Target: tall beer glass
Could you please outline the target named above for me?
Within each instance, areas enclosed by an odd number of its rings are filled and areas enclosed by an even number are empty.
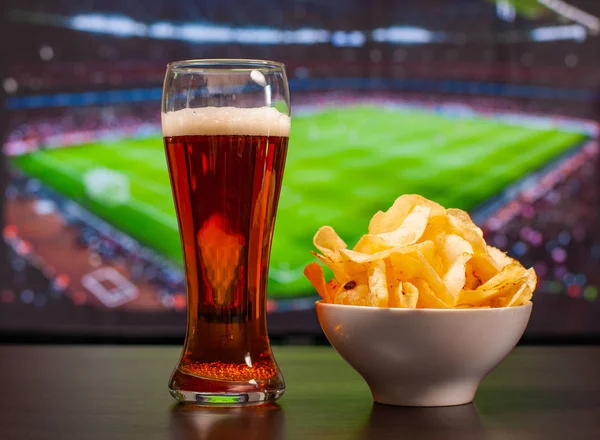
[[[284,381],[272,354],[266,327],[266,293],[268,269],[275,218],[286,156],[290,124],[290,107],[288,86],[284,66],[279,63],[255,60],[192,60],[169,64],[165,79],[162,104],[162,125],[167,160],[183,249],[187,288],[187,331],[182,355],[169,383],[170,392],[178,401],[207,405],[241,405],[258,404],[278,399],[285,390]]]

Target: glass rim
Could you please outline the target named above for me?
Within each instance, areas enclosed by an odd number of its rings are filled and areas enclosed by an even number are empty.
[[[174,70],[182,69],[191,70],[201,70],[209,68],[223,70],[229,69],[236,70],[254,70],[258,69],[273,70],[285,70],[285,65],[280,62],[268,60],[254,59],[222,59],[217,58],[213,59],[193,59],[174,61],[167,64],[167,70]]]

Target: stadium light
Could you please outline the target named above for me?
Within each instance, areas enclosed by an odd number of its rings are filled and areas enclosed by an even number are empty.
[[[203,42],[224,43],[232,41],[232,36],[229,28],[220,26],[212,26],[191,24],[187,24],[180,27],[179,32],[176,36],[176,38],[194,42]]]
[[[177,31],[176,27],[169,23],[165,22],[160,22],[152,24],[148,28],[148,36],[158,39],[175,39],[177,36]]]
[[[91,14],[89,15],[79,15],[71,18],[70,23],[71,28],[84,31],[98,33],[107,33],[123,37],[130,36],[145,36],[147,28],[145,24],[133,20],[124,16],[110,16]]]
[[[583,41],[586,37],[586,31],[584,27],[580,25],[566,25],[564,26],[554,26],[542,27],[532,30],[530,34],[533,41],[546,41],[569,40]]]
[[[402,43],[410,44],[419,43],[428,43],[435,40],[435,34],[428,30],[422,28],[407,26],[395,26],[388,28],[381,28],[375,29],[372,33],[373,40],[379,42]]]
[[[283,42],[286,43],[307,44],[326,43],[330,41],[331,32],[325,30],[321,30],[306,28],[295,30],[289,30],[283,31]]]
[[[600,32],[600,18],[597,17],[569,4],[562,0],[536,0],[541,4],[554,11],[558,14],[586,27],[595,34]]]
[[[352,31],[348,32],[340,31],[335,31],[331,36],[331,42],[334,46],[341,47],[359,47],[364,45],[366,38],[363,32],[359,31]]]
[[[148,24],[136,21],[127,16],[102,14],[81,14],[71,17],[55,18],[54,26],[63,26],[80,31],[113,35],[123,37],[141,37],[180,40],[198,43],[227,43],[272,45],[277,44],[290,44],[307,45],[328,43],[340,47],[363,47],[369,36],[367,32],[359,30],[341,31],[332,31],[325,29],[302,28],[293,30],[264,27],[236,27],[227,25],[204,23],[178,23],[162,21]],[[391,26],[393,27],[376,29],[369,35],[374,41],[401,44],[429,43],[440,39],[439,34],[422,28],[410,26]],[[26,20],[34,20],[35,16],[31,15]]]
[[[275,29],[263,28],[241,28],[234,31],[234,41],[243,44],[248,42],[252,44],[276,44],[284,42],[282,32]]]
[[[304,45],[333,42],[331,38],[331,32],[323,29],[317,29],[303,28],[295,30],[284,30],[262,27],[239,28],[223,25],[218,25],[191,23],[178,24],[166,22],[158,22],[148,25],[135,21],[128,17],[97,14],[84,14],[67,19],[68,27],[82,31],[109,34],[123,37],[132,36],[143,36],[158,39],[173,39],[199,43],[228,43],[251,44],[300,44]],[[344,33],[344,45],[351,46],[360,46],[364,44],[366,38],[362,32],[358,31]]]
[[[496,12],[498,17],[503,20],[509,22],[514,22],[516,15],[516,10],[513,4],[506,0],[497,0],[496,5]]]

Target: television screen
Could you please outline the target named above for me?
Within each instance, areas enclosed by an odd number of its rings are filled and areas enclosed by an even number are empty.
[[[181,248],[161,136],[160,119],[161,84],[167,61],[198,58],[250,58],[279,60],[286,64],[292,97],[293,123],[270,265],[267,305],[273,334],[320,334],[313,311],[316,294],[302,274],[304,266],[311,261],[312,237],[320,225],[332,225],[349,244],[358,241],[374,212],[387,209],[402,193],[419,193],[444,205],[468,210],[490,242],[537,271],[540,278],[529,337],[599,336],[600,194],[598,143],[600,104],[600,5],[597,1],[527,0],[425,0],[406,8],[391,0],[262,2],[176,0],[148,2],[7,0],[4,6],[3,40],[8,43],[2,59],[0,188],[0,331],[6,334],[105,335],[168,337],[183,334],[186,302]]]

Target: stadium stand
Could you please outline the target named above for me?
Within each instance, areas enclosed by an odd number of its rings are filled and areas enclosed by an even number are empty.
[[[288,70],[295,111],[360,102],[386,103],[395,102],[441,112],[453,104],[455,110],[490,116],[502,113],[544,117],[578,124],[597,123],[600,112],[599,37],[589,34],[573,36],[563,40],[535,41],[533,30],[566,25],[550,13],[531,20],[518,16],[512,23],[499,19],[491,2],[467,0],[454,1],[430,0],[425,7],[400,8],[391,0],[376,0],[366,14],[364,3],[356,1],[296,2],[291,6],[270,0],[261,0],[258,6],[228,0],[221,2],[92,0],[87,2],[23,0],[13,3],[12,19],[0,27],[0,31],[17,39],[20,50],[11,52],[12,61],[0,63],[2,83],[1,133],[7,137],[3,152],[11,156],[46,148],[60,148],[113,137],[122,138],[158,135],[160,119],[158,107],[166,62],[175,59],[223,57],[265,58],[285,61]],[[533,266],[541,276],[541,293],[595,302],[600,284],[595,267],[600,259],[600,237],[598,233],[598,150],[588,146],[544,171],[543,176],[523,187],[504,205],[479,217],[491,242]],[[47,267],[19,236],[20,230],[2,223],[5,193],[11,201],[52,203],[54,216],[86,261],[126,268],[130,282],[149,285],[155,300],[166,310],[182,310],[184,285],[181,271],[115,228],[34,179],[12,169],[10,182],[1,168],[6,158],[0,153],[0,226],[4,239],[0,239],[0,281],[9,279],[10,289],[0,285],[0,300],[14,308],[57,308],[61,317],[68,316],[73,305],[86,310],[93,298],[64,289],[73,281]],[[73,19],[93,15],[145,24],[165,23],[222,26],[246,32],[248,27],[293,30],[303,27],[330,32],[323,41],[312,44],[257,44],[250,40],[222,43],[157,37],[149,34],[131,36],[73,29]],[[415,32],[440,40],[424,42],[391,41],[401,35],[415,37]],[[597,1],[580,1],[589,12],[600,12]],[[287,306],[269,303],[270,311]],[[298,307],[312,307],[311,298]],[[32,12],[45,10],[50,16]]]
[[[484,229],[487,237],[495,245],[508,250],[510,255],[535,268],[541,279],[539,289],[541,293],[553,295],[567,295],[574,298],[582,298],[590,302],[597,301],[600,284],[600,275],[596,269],[600,257],[600,235],[598,229],[600,198],[598,174],[598,146],[593,142],[575,156],[564,162],[543,178],[535,188],[531,188],[513,201],[509,209],[499,213],[488,221]]]

